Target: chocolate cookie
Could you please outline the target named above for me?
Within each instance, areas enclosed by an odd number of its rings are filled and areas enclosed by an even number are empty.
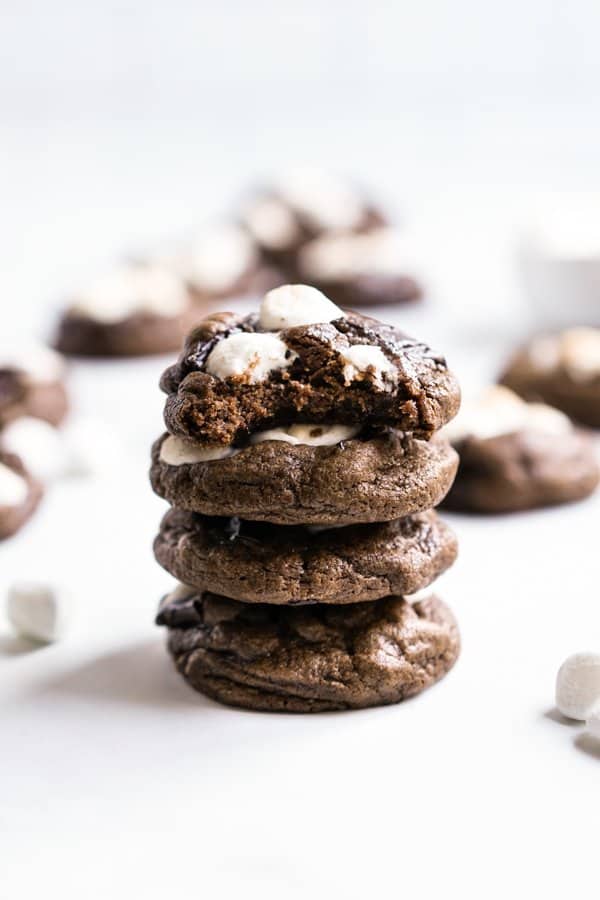
[[[45,347],[24,347],[14,349],[11,353],[0,356],[0,429],[17,418],[30,417],[41,419],[55,426],[61,424],[67,414],[69,405],[66,388],[63,381],[66,373],[64,362],[59,355]]]
[[[541,400],[563,411],[573,419],[591,427],[600,428],[600,329],[578,328],[566,331],[560,334],[537,337],[515,355],[501,377],[499,381],[527,400]]]
[[[0,540],[5,539],[15,534],[29,519],[38,505],[43,493],[41,485],[26,472],[20,460],[17,456],[0,451]]]
[[[594,491],[600,478],[600,470],[593,444],[588,437],[575,429],[564,414],[543,404],[527,404],[503,386],[489,389],[477,405],[465,406],[455,421],[446,430],[460,456],[458,474],[445,503],[448,508],[485,513],[510,512],[558,504],[582,499]]]
[[[304,244],[317,236],[333,232],[362,232],[386,223],[387,217],[381,209],[377,208],[358,185],[325,172],[313,170],[297,170],[281,175],[274,184],[256,192],[245,204],[241,213],[241,220],[261,250],[265,260],[281,268],[294,281],[298,276],[297,253]]]
[[[260,316],[242,317],[226,312],[205,319],[188,338],[178,362],[165,371],[160,385],[167,394],[165,421],[170,433],[209,445],[230,445],[246,441],[256,431],[294,423],[390,426],[426,438],[456,414],[460,398],[458,385],[442,357],[393,327],[354,313],[323,322],[321,309],[316,314],[318,323],[274,330],[266,330],[280,319],[271,312],[271,295],[283,296],[293,288],[282,287],[265,295]],[[309,289],[299,285],[304,295]]]
[[[180,277],[161,266],[132,263],[116,270],[93,284],[76,299],[63,314],[55,340],[55,348],[68,355],[95,357],[128,357],[173,352],[181,348],[185,334],[197,323],[199,316]]]
[[[447,606],[433,596],[412,605],[401,597],[391,596],[376,601],[340,606],[317,605],[294,607],[241,603],[208,593],[202,594],[184,588],[164,600],[156,622],[169,627],[169,649],[180,672],[193,688],[221,702],[234,706],[267,711],[314,712],[389,704],[411,697],[438,681],[450,670],[459,655],[460,641],[456,623]]]
[[[420,283],[411,271],[411,263],[405,248],[405,240],[401,232],[389,227],[375,229],[363,234],[336,234],[326,235],[306,244],[298,255],[298,267],[300,280],[319,288],[335,303],[343,307],[412,302],[421,298],[423,293]]]
[[[155,443],[152,453],[151,481],[155,492],[175,506],[212,516],[238,516],[244,519],[282,524],[341,525],[365,522],[389,521],[436,506],[447,493],[456,473],[458,457],[447,441],[436,436],[427,443],[393,431],[365,440],[355,438],[328,446],[293,445],[282,440],[269,440],[249,446],[226,458],[179,464],[165,461],[193,458],[195,447],[190,446],[191,458],[179,453],[182,443],[179,439],[164,435]]]
[[[164,516],[154,549],[158,562],[178,580],[195,587],[247,602],[276,604],[321,602],[334,604],[373,600],[392,594],[410,594],[426,587],[455,561],[457,550],[456,540],[450,529],[431,511],[391,522],[320,530],[291,526],[283,527],[231,519],[209,518],[175,509]]]

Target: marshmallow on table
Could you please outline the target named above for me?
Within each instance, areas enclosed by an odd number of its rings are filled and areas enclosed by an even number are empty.
[[[72,611],[72,604],[70,595],[62,589],[40,582],[21,582],[15,584],[9,589],[7,599],[7,617],[19,635],[45,643],[50,643],[61,639],[68,629]]]
[[[586,720],[595,706],[600,702],[600,654],[594,653],[578,653],[569,657],[563,664],[558,672],[556,684],[556,706],[563,715],[569,718],[582,721]]]
[[[600,740],[600,698],[586,717],[586,729],[588,733],[599,740]]]

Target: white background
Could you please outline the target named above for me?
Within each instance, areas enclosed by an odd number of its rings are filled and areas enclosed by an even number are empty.
[[[53,491],[28,529],[0,549],[0,587],[23,575],[55,578],[75,590],[79,610],[71,635],[61,645],[33,650],[0,625],[0,899],[213,896],[310,897],[409,894],[423,896],[562,896],[597,885],[598,748],[552,712],[554,672],[568,652],[600,648],[597,576],[598,499],[564,509],[484,521],[450,517],[461,541],[461,559],[445,580],[444,594],[460,620],[465,645],[459,665],[442,684],[413,702],[387,709],[313,717],[270,716],[227,710],[196,696],[173,673],[152,619],[158,598],[169,582],[148,551],[164,506],[148,489],[147,447],[160,429],[161,398],[155,383],[166,360],[75,366],[70,376],[76,413],[100,417],[122,446],[122,467],[100,482],[65,484]],[[532,325],[514,273],[514,248],[521,227],[537,203],[569,191],[591,198],[599,191],[599,4],[432,2],[303,2],[140,3],[4,2],[0,5],[0,342],[21,331],[45,334],[64,293],[114,255],[176,236],[234,200],[253,178],[292,162],[320,162],[361,175],[411,222],[427,262],[430,304],[395,319],[445,350],[468,390],[492,376],[515,338]]]

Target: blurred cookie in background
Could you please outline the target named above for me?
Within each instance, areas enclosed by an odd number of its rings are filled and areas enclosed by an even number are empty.
[[[28,344],[0,350],[0,429],[15,420],[25,416],[43,420],[57,427],[66,417],[69,406],[67,392],[64,381],[66,370],[65,362],[58,353],[41,345]]]
[[[459,454],[460,462],[456,479],[444,503],[448,509],[479,513],[504,513],[554,505],[582,499],[594,491],[600,478],[600,470],[593,443],[588,436],[576,429],[565,414],[544,404],[525,402],[505,386],[492,386],[473,402],[464,402],[456,419],[442,430]]]
[[[527,400],[541,400],[561,410],[578,422],[594,428],[600,428],[600,328],[571,328],[558,334],[537,336],[516,353],[501,376],[500,383],[508,387]]]
[[[327,234],[310,241],[301,248],[298,255],[299,279],[322,290],[335,303],[343,307],[414,302],[423,296],[421,284],[415,276],[414,255],[405,235],[397,229],[389,226],[381,226],[363,233],[341,233]]]
[[[39,482],[26,471],[20,459],[16,456],[0,451],[0,540],[8,538],[17,533],[29,519],[35,510],[42,496],[42,488]]]
[[[91,357],[128,357],[172,352],[180,348],[184,334],[194,325],[196,314],[188,290],[182,278],[163,265],[141,262],[131,262],[119,266],[94,282],[76,296],[61,318],[55,342],[56,348],[67,355]]]
[[[193,301],[205,312],[209,310],[213,302],[219,304],[229,299],[258,295],[284,282],[282,276],[271,267],[265,265],[257,244],[243,227],[234,223],[222,222],[207,225],[198,231],[192,240],[171,258],[170,265],[184,279]]]
[[[288,280],[297,278],[297,253],[305,243],[321,235],[333,232],[362,232],[387,223],[387,215],[378,208],[361,187],[349,180],[318,169],[303,168],[290,171],[275,178],[271,184],[258,191],[246,202],[241,211],[241,219],[261,250],[265,260],[283,268]]]

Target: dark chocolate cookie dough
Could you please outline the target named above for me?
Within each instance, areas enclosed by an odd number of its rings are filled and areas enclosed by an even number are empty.
[[[458,474],[444,504],[449,509],[482,513],[498,513],[524,510],[580,500],[594,491],[600,478],[600,472],[593,445],[587,436],[574,430],[570,433],[555,435],[526,431],[486,438],[469,437],[456,445],[460,458]]]
[[[426,345],[409,338],[396,328],[357,314],[349,314],[332,322],[294,327],[280,332],[279,337],[288,350],[289,366],[272,370],[262,381],[254,382],[244,375],[219,378],[206,371],[207,361],[218,343],[235,334],[260,332],[258,318],[252,315],[245,318],[224,312],[205,319],[189,337],[178,362],[164,373],[160,386],[168,395],[165,408],[165,422],[170,433],[208,444],[227,445],[246,440],[253,432],[291,423],[329,423],[391,426],[427,438],[455,415],[461,399],[458,385],[442,357],[433,353]],[[343,353],[355,345],[368,345],[380,350],[391,371],[382,380],[368,368],[357,378],[348,379]]]
[[[389,521],[436,506],[447,493],[456,473],[458,457],[447,441],[436,436],[429,441],[420,441],[401,434],[392,432],[367,440],[353,439],[331,446],[294,445],[280,441],[268,441],[247,447],[235,455],[224,459],[174,466],[163,462],[160,457],[161,446],[168,436],[164,434],[153,446],[151,480],[155,492],[177,507],[213,516],[238,516],[245,519],[283,524],[342,525],[364,522]]]
[[[157,561],[179,581],[197,588],[247,602],[276,604],[317,602],[334,604],[373,600],[392,594],[411,594],[427,586],[454,562],[457,552],[456,540],[450,529],[431,511],[392,522],[328,529],[315,533],[308,528],[275,526],[230,519],[213,519],[174,509],[166,514],[154,546]]]
[[[164,600],[157,622],[169,627],[169,649],[180,672],[193,688],[228,705],[268,711],[311,712],[355,708],[394,703],[417,694],[440,679],[451,669],[459,653],[460,640],[456,623],[449,609],[434,596],[412,605],[397,595],[371,602],[339,606],[318,605],[293,607],[241,603],[210,594],[196,594],[191,590],[187,596]]]
[[[0,467],[5,467],[25,482],[23,498],[18,503],[8,503],[1,493],[2,483],[2,474],[0,471],[0,540],[10,537],[18,532],[29,519],[37,507],[43,494],[42,486],[25,469],[18,456],[0,451]]]

